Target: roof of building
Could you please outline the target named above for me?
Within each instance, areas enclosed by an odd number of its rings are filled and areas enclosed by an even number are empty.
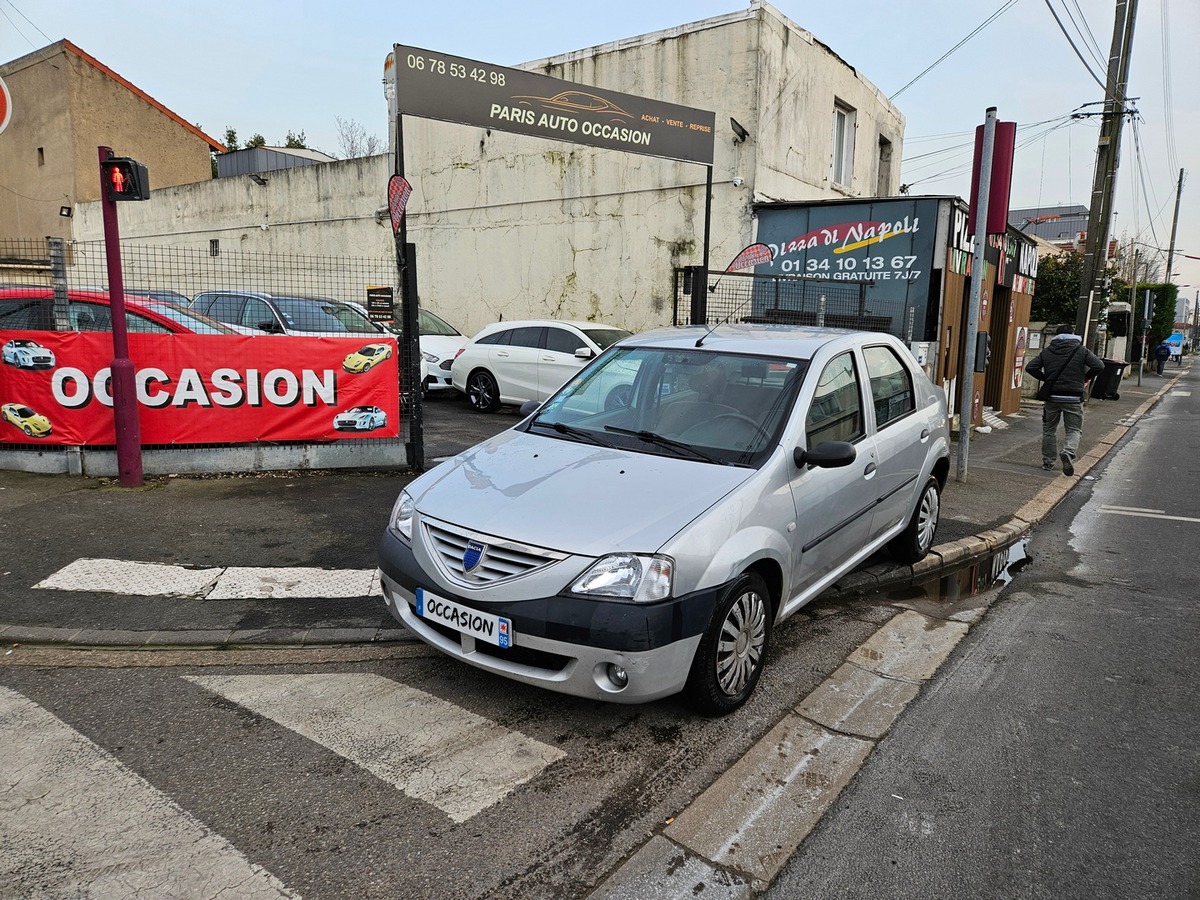
[[[57,42],[19,59],[5,65],[9,66],[31,57],[40,57],[44,59],[48,52],[57,47],[61,48],[62,52],[71,54],[123,87],[187,130],[206,143],[214,150],[224,152],[226,148],[222,143],[187,121],[142,90],[67,39],[63,39]]]

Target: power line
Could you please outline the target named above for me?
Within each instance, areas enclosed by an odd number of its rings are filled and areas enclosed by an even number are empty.
[[[1046,6],[1049,10],[1060,30],[1070,45],[1075,54],[1094,81],[1103,89],[1105,88],[1104,82],[1100,79],[1080,52],[1073,39],[1068,32],[1058,14],[1049,0],[1045,0]]]
[[[945,53],[929,66],[888,98],[889,103],[931,71],[970,40],[974,36],[980,32],[1019,0],[1007,0],[1003,5],[957,44]]]
[[[42,29],[20,10],[12,0],[8,0],[9,6],[42,35],[48,43],[53,43],[53,41]],[[17,30],[14,22],[14,27],[22,37],[26,39],[32,46],[33,44],[18,28]],[[13,21],[6,15],[10,22]]]

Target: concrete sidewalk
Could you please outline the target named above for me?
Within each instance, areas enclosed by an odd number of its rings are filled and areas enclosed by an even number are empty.
[[[0,643],[112,648],[303,647],[407,641],[414,639],[391,619],[373,588],[363,596],[297,596],[282,585],[268,597],[233,591],[209,600],[158,583],[154,591],[53,589],[34,587],[80,559],[156,563],[159,580],[182,575],[217,578],[252,571],[269,582],[261,567],[292,567],[306,571],[343,570],[346,578],[369,582],[376,563],[376,547],[396,495],[412,475],[379,473],[271,473],[229,477],[157,479],[138,489],[122,488],[110,481],[0,471]],[[896,565],[882,555],[837,583],[830,594],[862,593],[928,581],[994,555],[1019,540],[1088,475],[1165,392],[1191,376],[1190,362],[1182,368],[1169,368],[1165,377],[1126,378],[1117,400],[1090,400],[1086,407],[1084,433],[1073,477],[1041,470],[1041,403],[1029,400],[1014,416],[991,417],[990,431],[972,433],[965,481],[955,481],[957,459],[951,460],[951,478],[943,494],[938,543],[928,557],[914,567]],[[436,422],[428,423],[436,442]]]

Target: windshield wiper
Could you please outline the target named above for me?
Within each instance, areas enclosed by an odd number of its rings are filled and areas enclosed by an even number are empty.
[[[647,430],[632,430],[610,425],[606,425],[604,430],[627,435],[634,436],[648,443],[654,444],[678,451],[690,453],[699,458],[715,464],[724,464],[724,462],[686,443],[674,440]]]
[[[535,425],[550,428],[561,434],[569,435],[596,445],[606,447],[612,447],[608,443],[596,437],[594,433],[560,422],[545,422],[535,418],[530,424],[531,427]]]

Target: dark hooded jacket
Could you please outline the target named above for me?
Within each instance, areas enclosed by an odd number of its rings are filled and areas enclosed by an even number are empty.
[[[1026,365],[1025,371],[1033,377],[1051,384],[1051,402],[1079,403],[1084,396],[1086,382],[1103,372],[1104,364],[1100,358],[1083,346],[1078,335],[1064,334],[1055,336],[1044,350]]]

